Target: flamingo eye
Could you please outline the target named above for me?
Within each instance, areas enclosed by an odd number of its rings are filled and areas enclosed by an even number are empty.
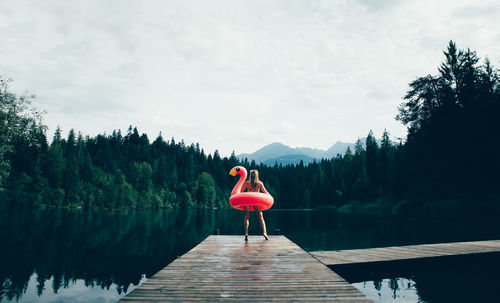
[[[236,171],[239,172],[240,170],[240,168],[236,168]]]

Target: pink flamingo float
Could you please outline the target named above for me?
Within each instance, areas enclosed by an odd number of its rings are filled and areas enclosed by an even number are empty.
[[[241,192],[242,187],[247,177],[247,171],[244,167],[240,166],[236,166],[228,173],[232,176],[240,175],[240,179],[232,190],[229,202],[232,207],[243,211],[245,206],[250,206],[250,210],[253,211],[254,210],[254,206],[258,206],[261,210],[265,210],[271,208],[274,202],[274,200],[272,196],[268,194],[257,192]]]

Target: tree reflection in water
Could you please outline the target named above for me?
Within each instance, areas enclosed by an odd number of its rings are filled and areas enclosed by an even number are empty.
[[[331,267],[335,270],[362,292],[376,302],[493,302],[498,301],[497,295],[494,291],[500,282],[500,252],[483,254],[433,258],[421,260],[390,262],[380,262],[380,264],[372,264],[353,266]]]
[[[2,246],[0,253],[0,299],[17,300],[25,293],[31,276],[36,273],[36,291],[39,297],[47,287],[51,287],[54,293],[80,279],[84,280],[86,286],[95,286],[108,289],[115,284],[118,294],[126,293],[131,285],[137,285],[144,274],[149,277],[174,259],[187,251],[213,231],[213,221],[206,216],[195,211],[184,211],[178,210],[166,211],[108,212],[91,212],[60,210],[4,211],[0,216],[0,239]],[[45,285],[51,280],[51,286]]]
[[[243,240],[243,212],[234,210],[158,210],[119,212],[96,212],[77,210],[12,210],[2,209],[0,213],[0,299],[28,301],[40,299],[50,301],[48,297],[61,301],[63,296],[67,301],[74,301],[83,297],[88,301],[90,295],[101,301],[104,296],[112,302],[140,283],[143,277],[149,277],[200,242],[217,228],[223,234],[241,235]],[[333,250],[459,241],[483,240],[500,238],[500,222],[496,217],[490,218],[467,219],[467,225],[462,218],[443,219],[415,218],[340,214],[334,211],[270,210],[265,213],[267,227],[270,232],[277,228],[290,239],[306,250]],[[393,275],[356,281],[373,281],[373,290],[384,289],[384,285],[392,285],[396,293],[403,291],[403,282],[382,280],[404,277],[416,282],[419,294],[423,300],[429,296],[439,296],[431,291],[443,283],[408,275]],[[251,215],[250,234],[260,234],[260,229],[256,216]],[[481,285],[473,285],[477,289],[481,289]],[[458,272],[456,276],[465,275]]]

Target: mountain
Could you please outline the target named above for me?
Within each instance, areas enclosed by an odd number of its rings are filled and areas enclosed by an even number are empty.
[[[303,161],[303,164],[306,165],[318,159],[302,154],[297,154],[299,155],[286,155],[279,157],[266,160],[262,162],[264,164],[268,166],[272,166],[276,164],[287,165],[291,164],[295,165],[300,163],[300,161]]]
[[[344,155],[349,146],[354,153],[355,143],[350,143],[338,141],[326,150],[316,149],[305,147],[292,148],[292,147],[276,142],[265,146],[253,153],[249,154],[240,154],[236,156],[241,159],[247,158],[250,161],[255,160],[256,163],[262,163],[271,166],[275,164],[275,163],[284,165],[291,164],[299,164],[301,159],[305,165],[316,160],[320,160],[324,158],[329,159],[333,158],[338,154]],[[361,142],[365,144],[367,138],[360,138]],[[381,140],[377,139],[377,144],[381,146]]]
[[[324,155],[325,151],[320,149],[315,149],[304,147],[300,147],[295,149],[297,151],[301,154],[303,154],[316,159],[320,159],[325,156]]]
[[[305,147],[293,148],[278,142],[272,143],[263,147],[255,152],[250,154],[240,154],[236,156],[241,159],[247,158],[250,161],[254,160],[258,163],[263,163],[267,165],[274,165],[275,163],[284,165],[289,164],[298,164],[302,160],[306,164],[324,158],[330,158],[335,157],[337,153],[344,154],[348,147],[354,148],[354,143],[347,143],[338,141],[327,150],[316,149]]]
[[[276,142],[265,146],[262,148],[251,154],[241,154],[236,156],[242,159],[246,158],[250,161],[254,160],[258,163],[268,160],[281,157],[287,155],[291,155],[298,154],[305,155],[302,153],[298,152],[294,149],[281,143]]]
[[[355,143],[349,143],[338,141],[336,143],[332,145],[329,149],[324,152],[323,157],[324,158],[332,158],[336,156],[338,154],[344,155],[348,147],[350,147],[352,151],[354,151]],[[366,141],[367,140],[362,140],[362,142]]]

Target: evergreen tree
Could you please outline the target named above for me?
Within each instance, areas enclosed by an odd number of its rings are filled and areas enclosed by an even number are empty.
[[[409,133],[404,149],[406,161],[401,164],[407,172],[407,194],[433,199],[454,198],[492,195],[490,191],[480,189],[484,186],[491,187],[496,181],[492,172],[500,168],[500,163],[491,151],[498,150],[494,138],[500,128],[496,122],[499,112],[498,72],[494,71],[487,59],[482,67],[478,65],[479,59],[474,51],[466,50],[458,50],[454,42],[450,41],[445,56],[445,61],[441,64],[438,75],[418,78],[410,84],[410,89],[404,98],[405,102],[401,104],[397,118],[408,126]],[[481,152],[471,142],[482,142]],[[475,163],[465,159],[478,159]]]
[[[388,182],[389,168],[389,162],[392,157],[392,145],[390,140],[388,131],[385,128],[382,136],[381,143],[378,160],[378,177],[380,181],[380,185],[383,193],[387,193]]]
[[[366,140],[366,159],[365,164],[367,177],[373,185],[378,186],[379,182],[377,176],[377,165],[378,145],[371,129]]]
[[[216,197],[216,193],[215,184],[214,180],[210,174],[206,172],[202,172],[197,179],[198,188],[197,197],[200,208],[211,208],[215,207]]]

